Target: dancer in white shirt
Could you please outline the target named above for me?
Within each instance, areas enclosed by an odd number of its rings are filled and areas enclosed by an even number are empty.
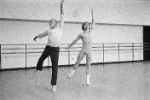
[[[61,0],[60,7],[60,23],[57,23],[59,22],[55,19],[50,19],[49,24],[50,28],[44,32],[35,37],[34,38],[35,42],[37,38],[42,38],[46,36],[48,36],[48,41],[44,50],[41,56],[38,61],[36,69],[38,71],[42,71],[42,69],[43,61],[49,56],[51,57],[52,67],[52,76],[51,80],[52,90],[55,91],[56,91],[57,77],[58,68],[59,52],[59,48],[61,43],[62,31],[64,23],[64,11],[63,6],[64,0]]]

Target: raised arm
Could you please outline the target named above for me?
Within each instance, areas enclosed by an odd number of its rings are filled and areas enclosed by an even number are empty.
[[[95,25],[94,17],[93,8],[91,9],[92,17],[92,24],[91,29],[93,29]]]
[[[63,6],[64,0],[61,0],[60,7],[60,27],[62,28],[64,24],[64,10]]]

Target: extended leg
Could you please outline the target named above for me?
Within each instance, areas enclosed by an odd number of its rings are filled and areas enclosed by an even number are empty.
[[[82,51],[81,51],[78,56],[77,59],[77,60],[70,72],[68,76],[68,78],[72,78],[70,77],[72,76],[79,65],[80,63],[83,59],[85,55]]]
[[[48,48],[46,47],[38,61],[36,68],[36,70],[40,70],[41,72],[42,69],[43,61],[49,56],[48,52]]]

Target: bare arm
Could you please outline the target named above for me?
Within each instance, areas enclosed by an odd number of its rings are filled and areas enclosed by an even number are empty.
[[[36,41],[37,38],[42,38],[48,35],[48,31],[46,31],[42,33],[37,36],[34,37],[34,41]]]
[[[91,29],[93,29],[95,25],[94,17],[93,8],[91,9],[92,17],[92,24]]]
[[[62,28],[64,24],[64,10],[63,6],[64,0],[61,0],[60,7],[60,27]]]
[[[71,42],[71,44],[66,48],[68,49],[74,45],[81,37],[80,34],[76,39]]]

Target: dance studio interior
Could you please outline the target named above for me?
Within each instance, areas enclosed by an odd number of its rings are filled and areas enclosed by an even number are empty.
[[[150,98],[150,0],[0,0],[0,100],[149,100]],[[49,29],[49,23],[51,18],[55,18],[59,24],[62,12],[62,7],[64,14],[64,22],[62,32],[61,43],[59,47],[59,54],[57,78],[57,91],[52,91],[51,79],[52,77],[52,57],[48,57],[43,61],[42,70],[38,75],[34,72],[38,61],[43,52],[49,38],[47,36],[43,38],[38,38],[35,42],[34,37]],[[84,57],[73,76],[69,79],[67,76],[77,60],[79,53],[84,46],[84,42],[82,37],[71,47],[67,49],[72,41],[78,37],[80,33],[84,34],[82,29],[82,25],[85,21],[91,25],[94,18],[95,25],[90,34],[92,34],[92,59],[90,67],[90,85],[86,85],[86,80],[87,56]]]

